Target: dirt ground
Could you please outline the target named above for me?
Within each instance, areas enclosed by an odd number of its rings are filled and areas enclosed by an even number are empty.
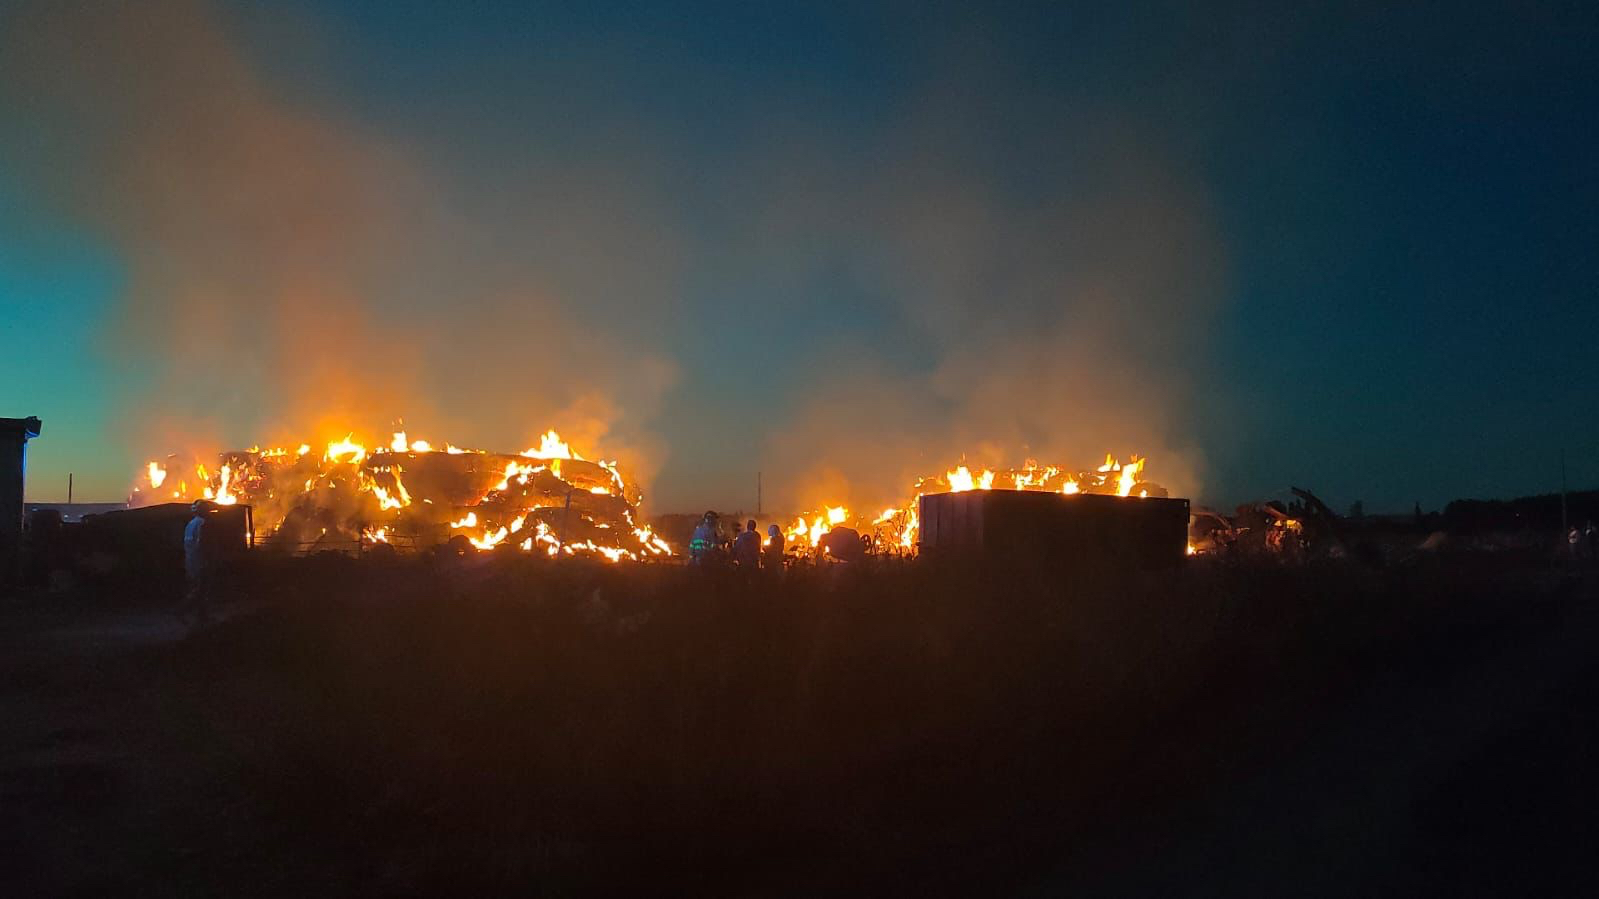
[[[1163,576],[1079,578],[901,568],[750,582],[683,571],[547,568],[491,559],[445,570],[420,561],[310,562],[238,575],[219,623],[194,631],[160,608],[130,606],[105,593],[14,601],[0,613],[0,857],[16,895],[616,894],[812,895],[823,892],[1046,895],[1594,895],[1599,601],[1588,573],[1464,558],[1404,570],[1195,568]]]

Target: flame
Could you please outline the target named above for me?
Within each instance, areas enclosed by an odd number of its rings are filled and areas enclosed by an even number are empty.
[[[1103,463],[1091,471],[1072,471],[1057,465],[1042,466],[1028,458],[1020,468],[1000,471],[985,468],[977,472],[963,462],[939,475],[921,478],[914,484],[911,498],[899,506],[888,507],[874,518],[849,519],[847,523],[864,533],[873,533],[877,545],[890,552],[909,553],[915,550],[919,533],[919,502],[923,494],[995,489],[995,483],[1005,485],[1002,489],[1051,492],[1068,495],[1094,494],[1130,497],[1136,489],[1137,497],[1165,496],[1165,490],[1142,480],[1147,460],[1134,454],[1125,466],[1112,454],[1106,454]],[[847,522],[848,514],[832,515],[841,506],[797,517],[785,530],[791,546],[800,552],[817,550],[821,539],[832,526]]]
[[[512,461],[506,465],[505,475],[496,486],[495,490],[507,490],[511,481],[514,477],[520,485],[528,483],[529,477],[532,473],[545,470],[544,466],[532,467]]]
[[[964,465],[960,465],[956,469],[946,472],[945,478],[949,486],[950,492],[963,492],[975,489],[987,490],[991,489],[996,476],[995,472],[985,469],[980,475],[975,475]]]
[[[626,489],[626,483],[615,462],[601,460],[595,463],[610,473],[615,489],[618,494],[625,493]]]
[[[1125,497],[1130,494],[1137,481],[1137,477],[1144,467],[1144,460],[1137,456],[1133,456],[1130,463],[1126,467],[1116,466],[1120,473],[1116,495]]]
[[[471,538],[471,543],[478,548],[486,550],[491,549],[505,540],[508,535],[508,529],[505,527],[500,527],[499,529],[491,533],[486,532],[481,538]]]
[[[671,550],[668,544],[654,533],[648,526],[633,529],[633,533],[641,543],[659,553],[670,554]]]
[[[785,532],[789,540],[799,544],[818,545],[822,537],[834,526],[845,523],[849,518],[849,512],[845,506],[834,506],[826,509],[808,521],[802,516]]]
[[[366,458],[367,452],[364,446],[352,440],[353,435],[347,435],[343,440],[328,444],[325,458],[331,462],[345,462],[353,464],[358,464]]]
[[[962,465],[957,468],[948,472],[946,478],[951,492],[963,492],[972,490],[975,486],[973,476],[966,466]]]
[[[352,546],[380,542],[422,548],[460,534],[478,548],[489,549],[505,543],[551,555],[588,556],[614,561],[673,556],[671,545],[634,519],[641,498],[613,461],[588,461],[552,430],[543,432],[538,446],[511,457],[445,443],[445,453],[463,459],[420,461],[434,447],[400,429],[375,442],[352,431],[313,454],[304,442],[294,454],[282,447],[222,453],[214,468],[199,460],[190,461],[196,479],[177,483],[161,460],[144,465],[129,504],[190,499],[198,495],[225,505],[252,505],[256,529],[269,543],[277,537],[290,546]]]
[[[918,516],[919,502],[913,502],[908,511],[908,521],[898,540],[900,547],[907,550],[913,548],[919,525]]]
[[[409,503],[409,498],[403,496],[399,497],[391,496],[387,490],[380,486],[372,486],[372,493],[379,499],[380,509],[387,510],[402,508]]]
[[[567,444],[561,440],[556,431],[550,430],[541,436],[540,447],[527,449],[520,454],[526,457],[540,459],[577,459],[581,460],[581,456],[574,456]]]
[[[233,476],[232,465],[226,463],[220,468],[219,482],[214,499],[220,505],[235,505],[239,498],[230,491],[230,486]]]

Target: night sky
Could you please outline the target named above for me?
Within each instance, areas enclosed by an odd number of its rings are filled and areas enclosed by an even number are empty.
[[[954,458],[1092,462],[1106,451],[1148,453],[1151,477],[1220,507],[1309,486],[1339,510],[1360,499],[1369,511],[1559,490],[1562,450],[1573,488],[1599,486],[1599,4],[950,5],[600,4],[332,2],[162,3],[0,4],[0,302],[7,338],[0,416],[41,416],[45,435],[30,446],[29,499],[60,500],[74,471],[79,500],[123,498],[141,459],[204,440],[238,447],[345,415],[374,430],[402,415],[416,435],[513,450],[554,424],[643,461],[655,510],[754,507],[754,472],[764,471],[770,504],[814,500],[819,483],[854,483],[859,497]]]

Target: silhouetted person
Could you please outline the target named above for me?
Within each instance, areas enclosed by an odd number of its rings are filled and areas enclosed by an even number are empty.
[[[745,530],[736,537],[733,548],[733,558],[741,570],[748,572],[755,572],[759,567],[761,544],[761,539],[757,529],[757,523],[753,519],[748,521]]]
[[[693,533],[690,543],[690,563],[694,565],[705,565],[710,559],[720,539],[717,531],[718,515],[713,511],[707,511]]]
[[[186,611],[198,626],[208,623],[217,565],[214,536],[208,534],[209,520],[216,510],[215,504],[205,500],[196,500],[191,507],[193,516],[186,526],[183,540],[186,581]]]
[[[784,566],[785,539],[781,530],[777,524],[771,524],[768,529],[768,536],[763,551],[764,558],[763,562],[764,567],[772,571],[781,571]]]

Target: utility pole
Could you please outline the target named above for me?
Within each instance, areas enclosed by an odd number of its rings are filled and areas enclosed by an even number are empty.
[[[1561,476],[1561,540],[1566,542],[1569,532],[1568,511],[1567,492],[1568,494],[1565,455],[1563,447],[1559,453]],[[1575,546],[1569,544],[1571,552],[1575,550]]]
[[[68,501],[68,505],[73,504],[73,473],[69,472]]]

